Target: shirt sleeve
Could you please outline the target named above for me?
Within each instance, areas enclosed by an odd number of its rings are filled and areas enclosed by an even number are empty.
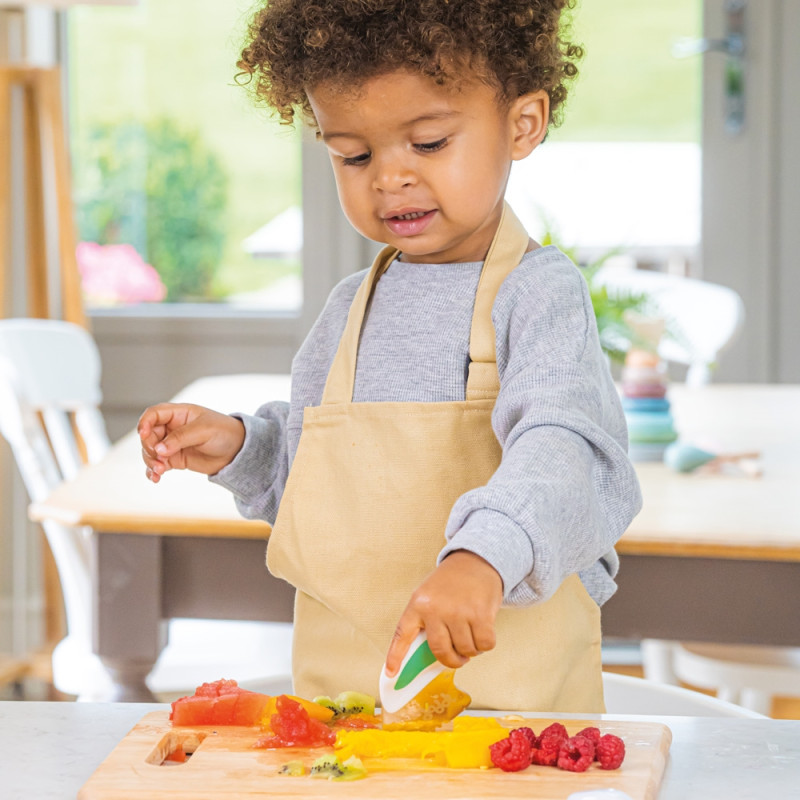
[[[481,556],[497,569],[504,583],[504,602],[509,605],[528,605],[548,599],[568,575],[578,573],[592,596],[602,605],[617,587],[613,580],[618,564],[613,547],[642,505],[636,473],[627,455],[627,431],[620,401],[601,348],[587,287],[577,268],[556,250],[556,258],[520,265],[503,283],[493,308],[501,386],[491,421],[502,448],[502,462],[488,483],[463,495],[453,507],[446,530],[447,544],[440,554],[440,560],[455,550],[469,550]]]
[[[266,520],[270,525],[274,523],[289,471],[287,440],[287,424],[289,413],[289,403],[282,401],[273,401],[262,405],[254,415],[236,414],[231,415],[242,420],[245,428],[245,439],[242,447],[232,462],[214,475],[209,476],[210,481],[226,488],[233,493],[238,510],[245,518]]]

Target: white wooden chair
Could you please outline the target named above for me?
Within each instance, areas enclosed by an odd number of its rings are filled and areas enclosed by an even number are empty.
[[[644,673],[648,677],[668,683],[682,682],[698,688],[716,691],[717,697],[766,715],[770,714],[774,696],[800,697],[800,648],[708,643],[666,642],[659,640],[643,640],[642,645]]]
[[[646,294],[648,299],[648,313],[665,319],[668,331],[674,331],[674,336],[666,335],[660,343],[659,354],[667,361],[687,365],[686,381],[687,385],[700,385],[710,382],[712,373],[720,354],[734,341],[744,322],[744,305],[738,293],[728,287],[704,281],[645,270],[608,266],[600,269],[594,277],[595,284],[606,287],[610,294]]]
[[[603,672],[603,681],[606,709],[608,714],[625,714],[679,716],[765,718],[762,714],[716,697],[687,689],[622,674]]]
[[[75,475],[83,461],[75,429],[79,432],[88,462],[96,462],[108,450],[109,442],[100,410],[100,356],[89,332],[71,323],[53,320],[12,319],[0,321],[0,432],[11,447],[31,501],[43,501],[60,482]],[[269,691],[278,685],[283,692],[291,683],[291,625],[286,623],[177,619],[169,621],[169,642],[147,680],[148,687],[161,700],[192,691],[201,682],[223,678],[236,678],[242,685]],[[46,521],[43,527],[57,567],[64,600],[67,636],[55,646],[52,659],[54,687],[81,700],[111,699],[112,684],[101,662],[91,651],[92,624],[89,559],[89,530]]]

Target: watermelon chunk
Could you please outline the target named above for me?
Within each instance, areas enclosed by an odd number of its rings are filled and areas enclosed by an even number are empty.
[[[205,683],[198,687],[193,695],[184,697],[172,703],[170,717],[173,725],[180,726],[215,725],[257,726],[269,723],[272,714],[276,712],[277,698],[240,688],[235,680],[219,680],[213,682]],[[327,723],[333,716],[334,712],[329,708],[305,699],[289,695],[288,697],[301,705],[313,719]]]
[[[173,725],[180,726],[209,725],[228,725],[257,726],[271,700],[271,696],[243,689],[233,680],[221,680],[210,683],[206,683],[198,687],[194,695],[181,698],[172,703],[170,717]]]

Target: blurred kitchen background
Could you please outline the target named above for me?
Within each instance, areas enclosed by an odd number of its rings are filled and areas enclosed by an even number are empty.
[[[0,0],[0,64],[60,65],[71,158],[78,259],[90,328],[100,348],[103,367],[103,411],[112,440],[132,428],[144,406],[171,396],[194,378],[209,374],[289,371],[292,357],[334,284],[349,273],[368,265],[375,247],[353,232],[340,213],[325,151],[309,133],[279,125],[236,84],[236,59],[252,4],[248,1],[145,0],[125,3],[23,3]],[[800,317],[794,308],[800,296],[800,153],[795,143],[800,139],[800,4],[793,0],[751,0],[746,7],[743,51],[728,38],[731,0],[580,0],[573,35],[587,50],[562,126],[525,162],[515,166],[508,198],[533,233],[568,248],[582,266],[606,259],[621,266],[713,281],[735,289],[745,302],[744,330],[721,361],[714,381],[800,383]],[[44,650],[62,624],[42,577],[47,555],[37,528],[27,521],[25,494],[5,443],[0,441],[0,651],[15,665]],[[12,277],[2,316],[23,316],[26,308],[24,183],[19,116],[12,113],[9,140],[1,143],[9,160],[13,223],[3,241]],[[25,552],[13,547],[11,530],[27,529]],[[47,655],[33,666],[47,675]]]

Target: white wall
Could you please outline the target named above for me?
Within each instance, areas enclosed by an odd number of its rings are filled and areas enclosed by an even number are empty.
[[[800,382],[800,352],[795,344],[800,338],[800,317],[794,309],[800,295],[800,277],[797,264],[800,248],[800,158],[796,147],[800,129],[800,57],[796,44],[800,29],[800,4],[795,0],[751,0],[747,7],[747,29],[745,87],[745,128],[739,136],[729,136],[724,129],[723,104],[724,58],[721,54],[705,55],[704,85],[702,251],[703,277],[735,288],[743,298],[747,314],[743,335],[722,360],[717,380]],[[724,0],[705,0],[705,34],[713,38],[722,35]]]

